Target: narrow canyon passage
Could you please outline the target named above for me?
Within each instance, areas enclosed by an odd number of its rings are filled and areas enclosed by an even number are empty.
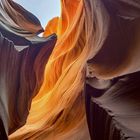
[[[140,64],[139,60],[140,54],[140,4],[139,0],[119,0],[115,1],[111,0],[60,0],[61,6],[61,14],[53,17],[48,22],[45,16],[49,15],[49,11],[39,12],[32,14],[21,0],[0,0],[0,139],[5,140],[97,140],[140,140],[140,97],[139,95],[140,91],[139,87],[140,77]],[[33,0],[28,6],[35,7]],[[46,3],[40,2],[43,9]],[[56,9],[58,3],[52,4]]]

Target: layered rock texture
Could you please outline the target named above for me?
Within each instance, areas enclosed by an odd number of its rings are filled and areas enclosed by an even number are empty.
[[[1,1],[0,9],[1,13],[1,18],[0,16],[1,21],[0,28],[1,33],[0,36],[0,114],[1,118],[0,123],[1,121],[0,134],[0,139],[7,139],[8,134],[10,134],[25,124],[29,111],[31,104],[32,99],[38,92],[41,85],[43,81],[43,75],[45,66],[52,51],[56,42],[56,35],[54,34],[47,38],[40,38],[36,35],[42,30],[43,30],[37,18],[12,1]],[[20,20],[24,20],[21,23]],[[33,28],[31,30],[30,26]]]
[[[108,34],[99,52],[92,59],[88,60],[88,75],[86,85],[85,95],[86,99],[86,108],[87,120],[89,128],[90,135],[92,140],[140,140],[140,95],[140,90],[139,86],[140,78],[139,66],[140,62],[137,60],[140,56],[139,52],[140,44],[139,40],[140,18],[140,5],[139,1],[132,1],[130,0],[126,1],[120,0],[116,1],[110,0],[102,1],[107,11],[109,18]]]
[[[61,0],[61,6],[62,10],[60,17],[54,17],[48,24],[45,29],[43,37],[38,37],[38,34],[43,31],[39,21],[36,17],[12,0],[1,0],[0,3],[0,90],[0,139],[21,140],[91,140],[122,140],[129,139],[136,140],[140,139],[140,111],[139,107],[140,103],[139,94],[140,64],[139,60],[140,54],[140,0]]]
[[[140,95],[139,93],[140,89],[139,85],[140,79],[140,73],[139,72],[135,73],[116,78],[110,82],[112,83],[108,88],[104,89],[100,89],[94,88],[96,84],[87,84],[86,89],[86,98],[87,118],[91,139],[96,140],[100,139],[105,140],[139,140],[140,138]],[[99,80],[97,80],[97,81],[99,85]]]

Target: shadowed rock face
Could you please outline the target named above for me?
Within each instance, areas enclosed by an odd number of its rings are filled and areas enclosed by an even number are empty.
[[[4,140],[8,140],[7,133],[6,135],[4,124],[3,126],[3,122],[0,118],[0,129],[1,127],[0,132],[0,139]]]
[[[133,73],[139,69],[138,63],[137,68],[135,66],[138,60],[137,59],[140,55],[139,53],[133,53],[140,45],[136,46],[136,38],[140,36],[138,34],[140,26],[140,2],[136,0],[119,0],[115,1],[111,0],[102,1],[108,13],[110,19],[108,29],[108,34],[99,52],[93,58],[88,61],[90,74],[87,79],[86,90],[86,108],[87,120],[91,137],[92,140],[140,140],[140,89],[139,85],[140,81],[140,72]],[[127,74],[131,72],[133,74]],[[95,74],[98,77],[94,77]],[[132,61],[135,59],[135,62]]]
[[[16,130],[18,128],[25,124],[27,116],[29,112],[30,106],[32,99],[37,93],[42,83],[43,79],[43,75],[46,63],[52,51],[56,41],[56,37],[57,36],[53,35],[46,40],[46,42],[33,44],[30,44],[29,47],[19,52],[14,48],[14,46],[13,42],[5,38],[1,35],[0,38],[0,82],[1,92],[0,96],[2,112],[1,113],[7,133],[9,129],[9,134]]]
[[[50,55],[55,45],[56,41],[56,34],[52,35],[47,38],[40,38],[35,35],[39,33],[42,29],[42,28],[38,19],[30,13],[17,4],[12,1],[4,1],[2,0],[0,6],[1,15],[0,18],[0,50],[0,139],[7,139],[7,135],[10,134],[25,124],[30,108],[32,99],[38,92],[43,81],[44,69]],[[29,27],[32,26],[32,29]],[[29,37],[32,36],[32,38]]]
[[[112,85],[106,89],[102,90],[94,88],[94,85],[87,85],[86,88],[86,97],[87,117],[88,123],[91,136],[91,139],[96,140],[102,139],[103,140],[139,140],[140,136],[140,89],[139,85],[140,81],[140,72],[136,72],[138,73],[135,73],[120,77],[117,78],[112,81]],[[99,96],[100,93],[100,97],[97,98],[97,91]]]
[[[108,32],[106,37],[102,45],[102,47],[98,52],[92,59],[88,60],[89,68],[91,65],[93,72],[93,74],[97,77],[103,79],[108,79],[122,75],[138,71],[140,67],[138,62],[137,64],[137,58],[138,58],[140,54],[138,53],[139,51],[140,42],[138,41],[140,29],[140,2],[136,0],[127,0],[129,1],[121,0],[114,1],[112,0],[101,0],[102,3],[107,11],[107,13],[109,20]],[[99,23],[101,22],[100,20]]]

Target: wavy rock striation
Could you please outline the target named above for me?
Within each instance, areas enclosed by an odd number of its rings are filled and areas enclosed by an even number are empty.
[[[139,110],[135,107],[139,105],[139,87],[138,89],[139,74],[136,76],[128,76],[128,79],[122,84],[121,79],[119,82],[119,77],[140,71],[140,65],[139,61],[140,51],[140,4],[139,0],[61,0],[62,11],[60,17],[56,17],[51,20],[46,27],[44,33],[44,37],[36,36],[43,30],[38,19],[32,14],[18,4],[11,0],[0,0],[0,7],[0,87],[1,91],[0,96],[0,126],[1,132],[0,136],[6,139],[8,135],[10,140],[22,140],[26,139],[41,140],[89,140],[90,138],[88,131],[86,119],[86,110],[91,137],[98,140],[107,139],[118,139],[131,137],[135,138],[139,137],[139,127],[133,124],[132,118],[134,117],[138,124]],[[90,92],[96,96],[103,95],[98,99],[87,97],[86,103],[87,107],[85,111],[85,98],[84,94],[88,95]],[[134,116],[129,116],[132,108],[134,111]],[[89,83],[85,93],[85,82]],[[102,135],[99,135],[99,127],[100,125]],[[131,132],[136,132],[128,135],[127,129]],[[101,127],[100,120],[105,128]],[[107,112],[106,108],[112,111]],[[94,90],[90,87],[94,86]],[[99,104],[103,104],[100,108]],[[100,119],[100,115],[104,118]],[[125,102],[123,97],[126,97]],[[114,113],[113,118],[111,113]],[[109,129],[113,129],[111,132]],[[57,34],[57,43],[56,41]]]
[[[0,73],[0,122],[1,127],[0,128],[0,139],[7,139],[7,136],[25,124],[31,105],[32,99],[38,92],[43,81],[43,75],[45,66],[52,51],[55,45],[56,41],[56,36],[55,34],[43,39],[36,36],[35,33],[37,34],[42,28],[37,18],[12,1],[1,1],[0,9],[1,13],[0,20],[1,23],[0,26]],[[27,30],[31,26],[34,28],[31,30]],[[31,35],[34,40],[30,39]],[[21,18],[23,21],[21,26]],[[25,24],[23,19],[25,19],[26,26]],[[17,16],[13,15],[16,14]]]

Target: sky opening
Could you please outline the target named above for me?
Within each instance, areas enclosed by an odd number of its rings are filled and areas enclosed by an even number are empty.
[[[37,17],[38,17],[43,27],[45,28],[45,27],[50,19],[54,18],[52,17],[60,16],[61,9],[60,6],[60,0],[13,0],[16,2],[23,6],[23,7],[32,13]]]

